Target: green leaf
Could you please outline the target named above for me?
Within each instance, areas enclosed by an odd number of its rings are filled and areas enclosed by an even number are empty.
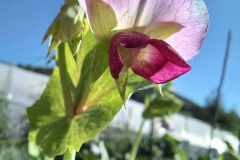
[[[155,99],[150,102],[143,113],[143,117],[147,119],[150,119],[156,117],[161,117],[166,115],[170,115],[178,111],[182,107],[183,103],[181,100],[180,100],[175,96],[169,92],[165,91],[163,92],[164,96],[163,98],[159,93],[158,95]]]
[[[92,64],[91,75],[91,87],[92,87],[94,83],[95,83],[108,67],[109,65],[108,57],[109,53],[108,54],[109,46],[109,42],[105,42],[107,43],[97,43],[97,44],[94,51],[93,56]]]
[[[77,54],[80,48],[82,37],[82,33],[77,34],[79,35],[74,36],[68,44],[70,48],[73,55],[73,56],[77,57],[75,55]]]
[[[87,66],[91,66],[90,65],[84,62],[90,60],[90,64],[91,62],[92,56],[93,55],[88,53],[93,52],[94,48],[96,44],[95,38],[91,31],[90,27],[88,23],[87,19],[84,19],[84,24],[85,28],[82,36],[82,40],[81,43],[80,48],[76,56],[78,72],[78,81],[81,75],[81,71],[83,66],[83,64],[87,64]],[[86,73],[83,69],[82,74],[86,74]]]
[[[240,157],[236,154],[232,152],[225,152],[223,155],[223,160],[240,160]]]
[[[46,57],[47,59],[51,53],[61,42],[61,40],[60,40],[57,32],[56,32],[52,34],[49,42],[49,46],[48,53]]]
[[[29,137],[30,140],[35,142],[41,147],[43,151],[47,156],[51,157],[62,154],[69,148],[70,151],[74,150],[78,151],[83,143],[93,138],[109,124],[113,119],[116,114],[122,106],[122,102],[117,90],[113,79],[110,74],[108,69],[96,84],[95,90],[90,92],[85,104],[87,106],[91,106],[86,111],[76,116],[71,120],[66,118],[64,114],[63,99],[59,94],[61,89],[60,82],[57,76],[58,67],[56,68],[52,77],[43,95],[39,101],[32,107],[28,109],[28,115],[30,122],[31,131]],[[127,90],[126,95],[129,96],[135,90],[142,89],[151,86],[151,84],[140,77],[133,75],[129,76],[129,81]],[[55,94],[48,94],[53,93],[53,88]]]
[[[29,139],[39,145],[46,156],[53,157],[65,153],[68,148],[70,152],[74,150],[78,151],[82,144],[92,139],[108,125],[113,119],[122,106],[122,101],[116,88],[115,81],[112,77],[108,68],[96,82],[93,89],[90,91],[90,81],[91,65],[93,50],[95,43],[95,38],[89,30],[84,33],[80,49],[77,55],[77,65],[67,44],[60,46],[58,58],[58,66],[55,67],[53,74],[41,98],[31,107],[27,109],[28,116],[30,123],[30,130]],[[133,72],[129,72],[128,82],[126,92],[126,97],[128,97],[136,90],[152,87],[151,83],[140,77],[133,74]],[[73,106],[69,106],[72,102],[72,94],[73,92],[75,101],[81,102],[77,109],[78,114],[71,118],[69,118],[68,113],[73,111]],[[64,99],[71,101],[68,103],[64,103]],[[78,82],[77,89],[74,88]],[[71,86],[71,93],[69,90],[69,86]],[[87,108],[82,112],[83,107]],[[61,70],[59,73],[59,66]]]
[[[43,41],[42,39],[42,44],[46,41],[49,36],[54,33],[59,29],[58,23],[60,16],[59,14],[58,14],[51,25],[50,26],[44,36]]]
[[[125,107],[125,95],[128,79],[128,71],[127,73],[121,72],[118,79],[116,80],[115,80],[118,91],[121,98],[123,102],[123,103]]]
[[[39,100],[31,107],[27,109],[28,114],[28,118],[30,121],[30,126],[31,130],[34,130],[41,126],[47,125],[65,116],[64,99],[63,101],[62,90],[60,83],[59,67],[55,67],[53,74],[43,94]],[[31,139],[31,132],[29,138]]]

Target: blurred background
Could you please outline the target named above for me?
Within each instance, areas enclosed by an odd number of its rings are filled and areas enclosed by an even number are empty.
[[[206,159],[211,154],[213,159],[223,154],[232,147],[235,153],[239,153],[240,121],[240,84],[239,64],[240,56],[239,52],[240,48],[240,21],[239,17],[240,13],[240,0],[225,1],[221,0],[205,0],[210,16],[210,22],[209,31],[199,55],[189,62],[193,69],[188,73],[173,81],[171,85],[166,92],[170,93],[173,98],[181,101],[182,105],[170,113],[162,114],[156,118],[151,118],[145,122],[142,132],[143,135],[137,155],[138,159],[175,159],[179,158],[184,160],[188,157],[195,160]],[[39,149],[33,144],[28,142],[27,137],[29,129],[26,113],[26,108],[30,107],[41,95],[49,79],[55,64],[54,62],[46,62],[45,57],[48,51],[48,44],[41,45],[44,34],[64,3],[63,0],[36,1],[28,0],[21,0],[17,1],[9,0],[2,0],[0,7],[1,12],[0,17],[0,137],[0,159],[7,160],[23,160],[32,159],[39,155]],[[88,143],[84,144],[77,156],[77,159],[114,159],[119,160],[127,158],[133,144],[135,136],[138,131],[142,121],[146,96],[158,92],[154,88],[146,91],[135,93],[127,104],[127,109],[122,109],[115,118],[108,128],[101,133],[97,138]],[[228,61],[224,82],[220,96],[219,101],[220,106],[217,123],[212,142],[212,147],[210,150],[211,136],[211,128],[215,112],[217,91],[220,81],[229,30],[232,30],[232,36]]]

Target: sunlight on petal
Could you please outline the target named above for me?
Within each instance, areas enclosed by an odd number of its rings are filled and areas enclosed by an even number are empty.
[[[97,40],[98,41],[102,42],[105,41],[109,41],[111,38],[111,30],[116,27],[117,23],[117,21],[115,13],[111,6],[104,2],[100,0],[90,0],[86,1],[87,8],[86,13],[87,11],[88,18],[90,22],[92,30]]]
[[[184,26],[181,25],[181,24],[174,22],[162,22],[160,23],[159,23],[150,28],[147,34],[152,39],[159,39],[164,40],[166,39],[175,33],[176,33],[181,30]]]

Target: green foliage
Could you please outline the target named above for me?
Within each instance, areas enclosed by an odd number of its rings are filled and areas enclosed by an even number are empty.
[[[29,155],[34,159],[32,160],[54,160],[54,158],[49,158],[42,153],[40,147],[38,146],[33,142],[29,141],[28,147],[28,151]]]
[[[168,135],[163,136],[165,137],[154,139],[152,139],[148,137],[144,137],[142,140],[142,142],[139,148],[136,160],[147,160],[151,158],[153,160],[173,160],[177,159],[186,160],[187,155],[185,151],[179,149],[179,142],[170,136]]]
[[[55,68],[52,76],[41,98],[31,107],[27,110],[31,131],[29,135],[29,139],[41,147],[43,153],[50,157],[62,154],[68,149],[71,151],[74,150],[78,151],[82,144],[92,139],[110,123],[122,106],[122,102],[115,85],[114,80],[111,75],[109,69],[107,69],[95,84],[91,91],[90,88],[90,82],[91,64],[93,49],[96,43],[86,43],[90,41],[94,42],[94,38],[89,29],[84,35],[78,55],[79,59],[76,63],[67,44],[59,47],[58,56],[58,64]],[[126,96],[128,97],[136,90],[147,88],[152,86],[151,83],[138,76],[137,76],[130,72],[127,85]],[[81,102],[77,104],[78,108],[75,108],[74,102]],[[83,110],[85,106],[88,110]],[[81,48],[86,48],[86,50],[82,50]]]
[[[228,151],[235,152],[234,147],[232,145],[229,141],[225,141],[226,144],[228,148]]]
[[[167,135],[165,136],[166,137],[153,139],[148,136],[143,136],[137,153],[136,160],[147,160],[151,158],[153,160],[177,160],[177,157],[182,159],[180,160],[186,160],[187,155],[185,151],[179,149],[179,142],[174,139],[171,136]],[[132,147],[131,145],[135,141],[129,137],[135,133],[131,133],[126,129],[125,131],[117,129],[112,129],[107,131],[103,131],[105,132],[103,137],[102,137],[100,141],[104,141],[105,146],[110,159],[113,160],[118,160],[129,159],[128,155]],[[94,140],[92,140],[87,143],[83,144],[83,145],[79,153],[77,153],[77,159],[75,160],[84,160],[88,158],[86,157],[90,157],[94,160],[100,160],[101,158],[102,153],[98,154],[92,152],[91,147],[93,145],[97,146],[99,145],[98,141]]]
[[[145,121],[146,120],[143,120],[140,127],[138,132],[136,136],[134,141],[134,145],[132,147],[129,160],[135,160],[137,154],[137,150],[138,151],[142,136],[142,131]]]
[[[27,147],[28,142],[27,138],[28,130],[28,126],[26,122],[26,116],[24,116],[20,117],[18,126],[17,127],[20,127],[19,130],[17,137],[11,137],[9,133],[10,129],[11,129],[15,128],[16,126],[12,124],[12,128],[9,128],[8,125],[10,119],[9,114],[7,109],[8,103],[8,102],[5,98],[1,97],[0,110],[0,132],[1,130],[0,137],[0,157],[4,160],[30,160],[30,156],[28,154],[28,145]]]
[[[123,73],[123,72],[119,74],[119,78],[116,80],[115,81],[119,94],[124,104],[125,107],[125,100],[126,102],[125,98],[126,100],[125,94],[127,86],[128,78],[128,71],[127,73]]]
[[[208,158],[206,156],[202,155],[198,155],[198,156],[197,160],[208,160]]]
[[[220,117],[218,122],[219,122],[221,128],[226,130],[230,131],[237,136],[240,137],[240,126],[235,124],[239,124],[240,122],[240,118],[235,110],[231,110],[230,112],[226,113],[226,112]]]
[[[220,108],[218,114],[218,118],[217,125],[222,129],[227,130],[231,132],[237,136],[239,137],[240,135],[240,126],[235,124],[239,124],[240,122],[240,118],[235,110],[231,110],[228,112],[225,110],[224,109],[223,103],[221,102],[221,98],[220,100]],[[215,112],[216,99],[213,97],[208,97],[206,105],[203,110],[204,111],[202,115],[202,120],[212,123],[213,119],[213,116]]]
[[[77,67],[72,55],[71,54],[67,44],[60,44],[58,48],[58,53],[56,57],[57,61],[57,65],[59,68],[59,72],[60,80],[62,91],[66,116],[67,118],[71,118],[74,114],[74,105],[75,101],[74,98],[77,97],[73,94],[76,92],[77,80]]]
[[[0,93],[0,139],[5,138],[7,137],[8,127],[8,113],[7,115],[8,108],[7,110],[8,103],[7,99],[4,97],[4,93]]]
[[[103,141],[100,141],[99,144],[101,152],[101,160],[109,160],[109,156]]]
[[[53,50],[62,42],[68,42],[72,45],[70,45],[71,52],[72,50],[73,55],[77,53],[80,46],[80,43],[82,32],[84,28],[83,20],[84,16],[84,12],[82,8],[79,5],[76,0],[71,0],[73,1],[68,1],[62,6],[60,11],[59,13],[45,34],[42,42],[43,44],[46,40],[50,35],[51,37],[49,44],[49,48],[47,56],[48,57]]]
[[[77,155],[77,159],[81,158],[81,160],[100,160],[92,154],[89,153],[85,156],[81,156]]]
[[[163,157],[167,158],[171,158],[174,157],[175,153],[177,153],[179,142],[170,136],[171,135],[166,134],[162,139],[165,145],[163,146],[165,146],[163,150]]]
[[[143,113],[143,117],[146,119],[150,119],[156,117],[162,117],[166,115],[170,115],[174,113],[179,111],[183,104],[184,103],[173,94],[168,91],[169,87],[169,86],[168,82],[167,84],[162,90],[164,96],[161,96],[160,93],[156,92],[146,98],[146,103],[145,101],[146,108],[144,112]]]
[[[53,69],[51,68],[42,68],[34,67],[30,65],[23,65],[19,64],[18,67],[31,71],[44,74],[49,75],[51,75],[53,71]]]
[[[92,151],[91,147],[94,143],[95,146],[96,142],[93,140],[89,141],[88,142],[83,144],[79,152],[76,153],[76,160],[97,160],[101,157],[99,155],[95,155]]]
[[[94,84],[104,72],[105,72],[109,65],[108,57],[109,53],[108,54],[109,46],[109,42],[105,42],[107,43],[97,43],[93,53],[92,63],[91,72],[91,83],[90,81],[91,86],[91,88]]]
[[[110,160],[121,160],[125,159],[125,155],[130,151],[130,140],[129,136],[133,134],[128,131],[127,127],[124,129],[126,130],[108,128],[99,136],[96,138],[88,142],[83,144],[79,152],[77,152],[76,156],[76,160],[85,160],[89,158],[87,157],[91,157],[91,160],[97,160],[104,159],[103,154],[107,154]],[[98,149],[99,153],[94,152],[93,149],[93,145],[94,147],[94,148],[99,147]],[[104,142],[104,146],[103,148],[101,142]]]
[[[201,120],[211,124],[213,121],[214,116],[216,107],[216,98],[215,94],[211,94],[211,96],[207,97],[205,106],[204,107],[200,107],[192,102],[183,97],[180,96],[175,94],[177,97],[183,101],[184,101],[184,104],[181,110],[182,115],[183,114],[187,114]],[[234,125],[240,123],[240,118],[235,110],[226,111],[224,108],[228,108],[222,103],[222,97],[220,97],[220,106],[218,114],[218,118],[217,125],[221,129],[226,130],[231,132],[237,136],[240,137],[240,125]]]
[[[227,150],[222,156],[222,160],[240,160],[240,156],[237,154],[236,154],[234,149],[232,145],[227,141],[225,141],[226,144],[228,148],[228,152]]]
[[[8,138],[10,139],[0,140],[0,157],[4,160],[29,160],[30,158],[30,156],[28,154],[28,147],[26,143],[22,143],[22,139],[20,138]]]
[[[239,155],[238,155],[233,152],[227,151],[229,152],[225,152],[223,155],[223,160],[240,160],[240,159]]]
[[[129,151],[130,153],[131,145],[131,140],[130,136],[134,135],[128,130],[128,126],[127,123],[124,130],[117,129],[113,129],[108,128],[108,129],[104,131],[105,136],[102,138],[100,139],[104,141],[106,149],[107,149],[109,156],[109,157],[113,159],[114,158],[117,160],[121,160],[125,158],[125,156]],[[107,130],[109,129],[109,131]]]
[[[187,160],[187,153],[185,151],[181,150],[179,150],[179,152],[178,150],[176,154],[180,156],[179,157],[182,159],[180,160]]]

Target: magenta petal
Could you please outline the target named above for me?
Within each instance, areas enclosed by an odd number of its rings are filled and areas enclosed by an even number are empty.
[[[150,41],[149,37],[142,33],[136,32],[130,32],[128,33],[124,32],[120,32],[113,36],[111,39],[109,50],[109,59],[110,71],[114,79],[118,79],[119,78],[119,74],[123,68],[123,62],[118,50],[118,45],[119,45],[125,48],[135,48],[143,46],[148,43],[149,39]]]
[[[139,55],[138,54],[140,60],[137,65],[133,68],[131,69],[133,70],[135,74],[139,75],[152,82],[158,84],[164,83],[172,80],[184,74],[190,70],[191,70],[191,66],[189,66],[177,52],[169,45],[165,42],[161,40],[158,40],[154,39],[149,41],[149,45],[141,51]]]

